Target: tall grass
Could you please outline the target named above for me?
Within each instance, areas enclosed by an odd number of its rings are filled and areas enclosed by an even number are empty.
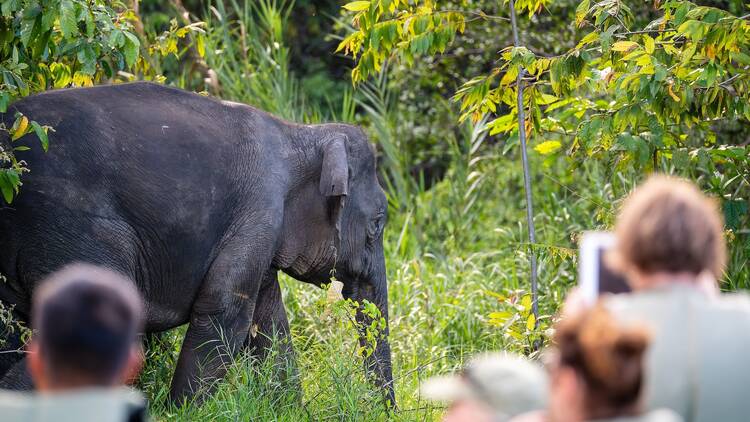
[[[310,104],[288,65],[288,53],[283,35],[291,2],[269,0],[216,2],[208,25],[207,62],[219,75],[222,97],[250,103],[289,120],[311,122],[334,120],[363,123],[379,151],[381,172],[387,188],[391,210],[384,241],[389,283],[394,378],[399,411],[392,415],[381,405],[378,392],[365,380],[361,360],[357,355],[356,330],[341,312],[332,312],[324,291],[282,276],[283,299],[289,316],[302,391],[279,380],[273,359],[260,362],[246,356],[238,358],[214,395],[201,406],[189,405],[179,409],[166,405],[169,383],[184,329],[174,330],[150,341],[148,360],[140,384],[151,400],[151,410],[156,420],[338,420],[392,420],[409,421],[438,420],[442,410],[439,404],[428,403],[419,394],[419,384],[427,377],[459,368],[474,352],[499,349],[530,353],[530,341],[510,325],[493,323],[489,315],[500,309],[520,313],[520,300],[528,290],[528,266],[522,173],[519,158],[498,140],[489,145],[480,125],[462,127],[446,140],[451,145],[451,162],[446,176],[428,190],[410,171],[412,160],[397,133],[398,116],[393,113],[393,97],[388,90],[387,74],[353,94],[347,92],[341,104]],[[538,241],[540,288],[540,311],[546,328],[576,277],[575,252],[579,232],[611,227],[618,204],[643,176],[634,172],[613,174],[605,163],[589,161],[572,171],[565,158],[547,158],[531,153]],[[729,276],[730,287],[747,287],[749,250],[733,246]]]
[[[350,92],[344,92],[342,104],[328,104],[325,108],[309,101],[306,94],[301,90],[299,81],[289,68],[289,48],[283,35],[293,4],[293,0],[231,0],[213,2],[206,14],[206,23],[208,30],[206,42],[206,63],[216,74],[218,81],[218,91],[213,93],[225,99],[251,104],[280,117],[297,122],[318,122],[324,120],[347,120],[353,117],[353,98]]]

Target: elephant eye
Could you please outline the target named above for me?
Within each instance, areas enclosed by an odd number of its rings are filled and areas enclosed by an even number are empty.
[[[385,219],[385,213],[378,213],[371,221],[368,226],[368,237],[372,240],[377,239],[382,233],[384,227]]]

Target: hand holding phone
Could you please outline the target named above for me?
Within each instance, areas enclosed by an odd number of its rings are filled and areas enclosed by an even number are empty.
[[[606,232],[586,232],[581,239],[579,257],[579,283],[581,294],[586,303],[593,304],[602,293],[623,293],[631,290],[624,276],[608,267],[605,258],[606,252],[614,247],[616,239],[612,233]]]

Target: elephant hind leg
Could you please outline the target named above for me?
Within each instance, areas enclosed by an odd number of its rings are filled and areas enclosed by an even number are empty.
[[[0,377],[0,389],[16,390],[21,391],[34,390],[34,384],[29,372],[28,371],[25,357],[23,357],[15,362],[4,375],[5,376]]]

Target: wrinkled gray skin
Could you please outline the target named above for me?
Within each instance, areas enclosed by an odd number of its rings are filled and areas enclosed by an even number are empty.
[[[0,271],[9,281],[0,284],[0,301],[14,305],[17,318],[28,322],[31,296],[42,277],[70,262],[81,261],[105,266],[131,277],[142,291],[147,307],[147,332],[158,332],[189,323],[172,383],[171,398],[179,403],[224,375],[226,360],[246,346],[262,355],[272,336],[281,337],[284,351],[290,355],[289,328],[277,278],[279,269],[299,280],[318,285],[329,282],[334,264],[346,298],[374,302],[388,320],[387,290],[382,237],[388,203],[377,180],[374,153],[361,129],[344,124],[302,125],[288,123],[245,105],[225,102],[151,83],[129,84],[54,91],[26,98],[12,105],[2,119],[9,128],[16,110],[56,131],[50,135],[50,152],[43,153],[35,136],[30,134],[13,144],[30,146],[32,150],[16,153],[32,167],[14,204],[0,208]],[[390,351],[385,332],[366,365],[393,404]],[[0,376],[5,387],[17,388],[29,384],[20,355],[0,352]],[[17,338],[11,338],[4,348],[17,346]],[[7,136],[0,145],[8,146]]]

